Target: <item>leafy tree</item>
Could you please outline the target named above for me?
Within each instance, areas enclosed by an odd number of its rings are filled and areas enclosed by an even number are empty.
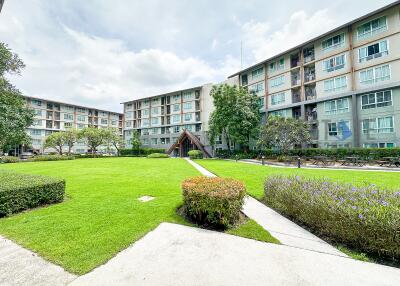
[[[120,155],[120,151],[124,146],[125,145],[124,141],[119,132],[118,128],[108,128],[110,129],[106,129],[105,134],[106,132],[105,139],[107,143],[112,145],[117,151],[118,156]]]
[[[96,154],[97,150],[98,147],[106,143],[107,134],[107,130],[105,129],[100,129],[92,127],[88,127],[83,129],[80,133],[80,137],[84,139],[90,148],[93,155]]]
[[[68,155],[70,155],[73,147],[74,145],[78,140],[80,136],[80,133],[75,129],[68,129],[64,132],[62,132],[64,137],[64,142],[68,147]]]
[[[257,95],[248,92],[245,88],[223,84],[224,85],[213,86],[211,93],[215,108],[210,117],[209,126],[209,139],[213,145],[217,136],[222,135],[226,140],[229,150],[231,141],[241,144],[246,151],[251,139],[256,137],[260,120],[260,115]]]
[[[308,123],[302,120],[291,118],[287,118],[275,116],[270,116],[267,121],[265,125],[261,128],[260,136],[258,141],[258,145],[262,147],[268,146],[272,147],[276,147],[281,150],[283,154],[287,154],[288,150],[295,145],[299,145],[305,143],[309,143],[311,140],[310,131],[310,127]]]
[[[139,156],[141,144],[140,136],[137,130],[132,130],[132,136],[131,140],[132,150],[136,150]]]
[[[66,143],[66,139],[65,132],[55,132],[46,137],[44,144],[44,148],[52,148],[56,149],[59,154],[62,155],[63,153],[63,147]]]
[[[20,75],[21,71],[24,67],[23,63],[16,54],[12,53],[5,43],[0,43],[0,150],[5,151],[15,145],[28,144],[31,140],[25,129],[33,123],[34,114],[33,110],[29,109],[20,91],[10,84],[5,77],[6,74],[13,74]]]

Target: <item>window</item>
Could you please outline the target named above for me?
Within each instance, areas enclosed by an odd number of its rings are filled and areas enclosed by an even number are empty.
[[[186,91],[182,92],[183,101],[184,100],[189,100],[193,98],[193,91]]]
[[[249,91],[254,93],[258,95],[262,94],[264,90],[264,81],[260,82],[250,86],[249,89]]]
[[[131,119],[133,116],[133,112],[129,111],[131,112],[126,112],[126,119]]]
[[[126,121],[125,123],[125,127],[128,128],[132,127],[132,121]]]
[[[151,110],[151,114],[158,114],[159,109],[157,108],[159,107],[153,107]]]
[[[254,70],[251,72],[252,78],[253,80],[258,79],[262,77],[264,73],[264,69],[265,68],[261,67],[259,68],[258,68]]]
[[[180,104],[177,104],[173,105],[173,111],[176,112],[180,111]]]
[[[174,101],[176,102],[180,100],[180,95],[174,95],[173,97],[173,101]]]
[[[144,112],[142,112],[144,116],[148,116],[149,114],[149,109],[143,109],[142,111]]]
[[[143,138],[142,141],[143,145],[148,145],[149,144],[149,140],[147,138]]]
[[[191,113],[187,113],[185,114],[184,115],[184,121],[191,121],[192,117],[192,114]]]
[[[149,100],[147,99],[142,102],[143,107],[148,107],[149,105]]]
[[[218,145],[222,145],[222,135],[218,135],[215,141],[216,144]]]
[[[269,65],[269,69],[271,72],[284,69],[284,58],[283,58],[279,59],[279,60],[275,62],[271,62]]]
[[[86,121],[86,117],[82,115],[78,115],[77,118],[77,120],[81,122],[85,122]]]
[[[286,109],[282,110],[280,110],[269,112],[269,116],[287,117],[288,117],[288,113]]]
[[[388,47],[388,40],[384,40],[377,43],[364,47],[360,48],[358,52],[359,56],[359,60],[360,64],[362,62],[371,60],[377,58],[388,55],[389,52]]]
[[[361,101],[361,105],[362,109],[368,109],[380,107],[391,106],[392,104],[392,94],[391,90],[387,91],[382,91],[374,93],[363,95],[362,94]]]
[[[80,113],[86,113],[86,109],[82,108],[77,108],[76,111]]]
[[[326,101],[324,104],[325,114],[329,115],[334,114],[349,112],[349,99],[347,98],[341,98],[343,99],[339,99],[330,101]]]
[[[83,124],[77,124],[77,128],[80,129],[84,129],[85,125]]]
[[[343,46],[343,45],[345,41],[345,34],[343,33],[341,34],[340,34],[322,41],[322,49],[325,51],[329,51],[336,48]]]
[[[64,124],[64,128],[72,128],[72,123],[70,122],[65,122]]]
[[[158,138],[151,138],[151,145],[157,145],[158,143]]]
[[[279,86],[284,84],[284,77],[285,79],[284,75],[270,79],[270,86],[271,88]]]
[[[259,109],[260,107],[261,109],[264,108],[265,104],[264,105],[265,101],[264,97],[259,97],[258,100]]]
[[[152,136],[153,135],[157,135],[158,133],[158,128],[152,128],[151,131]]]
[[[184,110],[188,110],[192,109],[192,102],[186,102],[183,104],[183,108]]]
[[[112,120],[111,123],[111,125],[115,126],[116,124],[117,126],[117,121],[116,120]]]
[[[323,62],[323,70],[327,72],[331,72],[336,70],[344,68],[345,64],[345,54],[337,56],[331,58],[324,61]]]
[[[73,114],[64,114],[64,120],[71,120],[71,122],[74,118]]]
[[[280,92],[282,93],[272,94],[271,97],[271,105],[275,105],[280,104],[285,102],[285,92]]]
[[[241,76],[242,87],[243,86],[244,86],[248,84],[248,78],[247,74],[245,74]]]
[[[155,125],[159,124],[159,119],[156,117],[155,117],[151,119],[151,124],[153,125]]]
[[[379,18],[368,22],[361,25],[357,28],[357,35],[358,39],[361,39],[369,37],[373,35],[387,30],[387,21],[386,16],[384,16]]]
[[[31,100],[32,104],[33,105],[38,106],[42,106],[42,101],[34,99]]]
[[[35,119],[34,121],[33,119],[33,124],[31,125],[36,126],[41,126],[42,124],[42,120],[39,120]]]
[[[343,136],[343,134],[350,131],[350,122],[346,120],[342,120],[344,121],[334,122],[328,123],[328,135],[331,136]]]
[[[149,120],[147,119],[142,119],[142,123],[141,121],[142,125],[143,126],[146,127],[144,126],[149,126]]]
[[[173,129],[174,134],[175,133],[179,133],[180,131],[180,126],[174,126]]]
[[[101,122],[101,124],[108,124],[108,120],[107,119],[103,119],[102,117]]]
[[[42,116],[42,110],[38,109],[35,109],[34,112],[35,115],[38,116]]]
[[[159,104],[159,98],[153,98],[152,100],[152,104],[155,105]]]
[[[177,123],[181,121],[181,116],[179,115],[173,115],[173,117],[172,118],[174,123]]]
[[[337,77],[332,79],[326,80],[324,82],[324,88],[325,92],[333,92],[345,89],[347,86],[347,77],[345,76],[340,76],[342,77]]]
[[[391,71],[390,66],[388,63],[387,65],[379,66],[380,67],[371,68],[360,71],[360,83],[363,84],[368,84],[377,83],[375,82],[390,80],[391,76]]]
[[[393,133],[394,131],[394,127],[393,116],[388,116],[390,117],[385,117],[369,119],[366,119],[362,121],[362,129],[364,134],[368,134],[387,133]]]
[[[144,136],[149,135],[149,129],[142,129],[141,134],[142,135]]]
[[[30,133],[32,134],[30,135],[41,136],[41,130],[33,129],[32,129]]]
[[[366,148],[394,148],[395,146],[395,144],[393,143],[367,143],[363,144],[363,147]]]

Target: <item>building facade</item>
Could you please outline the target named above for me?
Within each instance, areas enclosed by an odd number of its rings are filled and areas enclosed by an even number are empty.
[[[400,5],[399,1],[362,17],[289,50],[239,72],[230,77],[239,77],[240,85],[246,87],[257,94],[260,100],[261,109],[265,116],[279,116],[292,117],[309,121],[312,127],[312,147],[330,148],[345,147],[387,147],[400,146]]]
[[[28,106],[35,111],[34,123],[26,130],[32,139],[32,146],[34,151],[41,153],[47,153],[55,150],[47,149],[43,148],[45,137],[55,132],[65,131],[70,128],[80,130],[86,127],[92,126],[96,128],[119,128],[122,137],[123,123],[123,114],[81,106],[64,103],[31,97],[25,97]],[[85,153],[89,151],[84,141],[78,141],[73,148],[73,153]],[[100,146],[98,151],[103,152],[115,152],[114,147],[104,146]]]
[[[183,130],[187,130],[199,139],[208,152],[212,152],[209,145],[207,136],[208,124],[208,120],[213,109],[212,99],[210,95],[212,84],[205,84],[205,85],[144,98],[123,103],[124,107],[125,126],[124,129],[124,138],[127,146],[131,145],[132,132],[135,130],[139,133],[143,148],[156,148],[169,149],[179,138]]]

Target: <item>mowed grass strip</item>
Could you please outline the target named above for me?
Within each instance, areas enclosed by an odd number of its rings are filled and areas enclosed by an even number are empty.
[[[329,178],[335,181],[350,183],[356,185],[369,184],[373,184],[390,189],[400,189],[400,172],[363,171],[343,170],[321,169],[308,169],[286,168],[264,166],[232,161],[222,160],[202,160],[197,160],[195,161],[211,172],[221,177],[228,177],[237,179],[244,182],[248,193],[252,196],[258,199],[262,199],[264,196],[264,183],[266,178],[271,175],[275,175],[279,174],[284,175],[299,175],[308,177],[323,178]]]
[[[186,162],[180,159],[115,158],[83,159],[68,161],[23,163],[3,165],[0,168],[28,174],[39,174],[62,178],[66,180],[66,196],[65,202],[29,211],[9,217],[0,219],[0,234],[5,236],[34,251],[43,257],[62,266],[68,271],[79,274],[83,274],[112,258],[116,253],[127,247],[163,222],[170,222],[186,224],[185,220],[176,214],[176,207],[182,203],[181,182],[186,178],[200,174]],[[138,198],[145,195],[154,196],[154,200],[144,203],[138,201]]]

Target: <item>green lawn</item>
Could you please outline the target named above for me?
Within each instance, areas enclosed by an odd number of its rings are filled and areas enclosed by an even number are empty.
[[[183,159],[112,158],[100,158],[98,159],[80,159],[68,161],[36,162],[0,165],[0,170],[5,169],[23,173],[47,175],[66,179],[66,200],[62,203],[28,211],[5,218],[0,218],[0,234],[5,236],[38,253],[43,257],[60,265],[72,273],[83,274],[105,262],[156,227],[162,222],[171,222],[185,224],[190,224],[176,213],[176,209],[182,202],[180,183],[186,178],[201,175]],[[232,234],[270,242],[276,242],[274,238],[257,224],[250,221],[232,230]],[[136,199],[145,195],[155,196],[154,200],[142,204]]]
[[[357,185],[367,183],[379,185],[392,189],[400,189],[400,172],[382,172],[364,171],[342,170],[318,169],[307,169],[285,168],[274,167],[257,165],[240,162],[221,160],[196,160],[196,162],[215,174],[221,177],[228,177],[235,178],[245,183],[248,193],[252,196],[258,199],[262,199],[264,195],[263,187],[265,179],[269,176],[277,174],[288,175],[298,175],[310,177],[324,177],[339,181],[351,183]]]

